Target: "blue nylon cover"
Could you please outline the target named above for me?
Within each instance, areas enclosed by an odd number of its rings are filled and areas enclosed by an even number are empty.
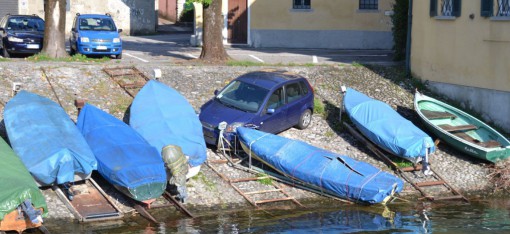
[[[80,173],[84,175],[89,175],[93,170],[97,169],[97,162],[90,148],[76,127],[63,108],[56,103],[49,99],[26,91],[20,91],[17,95],[8,102],[4,111],[4,119],[7,133],[13,149],[36,180],[42,186],[72,182],[75,180],[75,173]]]
[[[349,116],[361,133],[371,140],[371,141],[387,151],[395,155],[409,160],[415,162],[417,158],[424,157],[426,153],[427,146],[430,147],[429,153],[435,152],[435,146],[433,140],[424,132],[399,114],[384,102],[372,99],[365,95],[353,89],[348,88],[344,100],[345,109]]]
[[[98,172],[108,181],[116,187],[120,186],[125,188],[132,189],[152,183],[162,183],[166,185],[166,176],[165,166],[162,158],[155,148],[151,146],[133,129],[123,122],[111,115],[87,103],[78,116],[77,126],[91,147],[94,154],[98,161]],[[152,194],[154,197],[134,198],[141,201],[159,197],[164,192],[165,186],[156,194]]]
[[[162,148],[168,145],[177,145],[181,147],[184,154],[189,156],[189,163],[192,167],[200,165],[206,160],[206,146],[202,130],[202,126],[197,115],[192,107],[184,97],[180,93],[164,84],[154,80],[150,80],[137,94],[131,106],[130,117],[130,125],[152,145],[161,153]]]
[[[402,180],[367,163],[355,160],[346,156],[339,155],[329,151],[312,146],[300,141],[290,139],[248,128],[240,127],[237,132],[241,142],[250,151],[264,162],[286,176],[297,179],[306,183],[311,184],[325,190],[330,194],[345,199],[372,204],[381,202],[395,190],[395,193],[399,193],[403,189],[403,184]]]

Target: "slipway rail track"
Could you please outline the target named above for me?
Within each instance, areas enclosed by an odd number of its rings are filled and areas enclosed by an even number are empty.
[[[107,67],[102,70],[116,83],[124,90],[126,94],[133,98],[134,98],[139,91],[150,79],[135,67]],[[180,212],[189,217],[193,218],[194,216],[186,207],[175,199],[169,192],[165,191],[163,195],[165,199],[173,204]],[[157,221],[141,206],[134,206],[141,215],[154,222]]]
[[[469,202],[467,198],[465,197],[445,180],[440,174],[434,171],[432,167],[430,168],[432,175],[425,177],[430,180],[423,181],[424,178],[420,178],[420,181],[416,181],[416,176],[408,176],[407,173],[417,173],[421,171],[422,167],[421,165],[410,167],[401,168],[388,157],[386,153],[385,153],[363,136],[356,130],[351,126],[344,122],[343,125],[355,138],[361,142],[373,153],[385,163],[391,167],[399,176],[403,178],[417,190],[419,191],[423,198],[430,201],[453,200],[461,200],[465,202]],[[437,196],[430,195],[428,191],[426,191],[425,187],[439,187],[439,186],[447,189],[451,196]]]

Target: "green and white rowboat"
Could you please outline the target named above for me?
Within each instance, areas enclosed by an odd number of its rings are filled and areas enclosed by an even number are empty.
[[[427,96],[416,91],[414,101],[414,106],[415,110],[423,121],[428,129],[445,142],[457,149],[471,156],[493,162],[504,160],[510,156],[510,141],[497,131],[478,119],[448,104]]]

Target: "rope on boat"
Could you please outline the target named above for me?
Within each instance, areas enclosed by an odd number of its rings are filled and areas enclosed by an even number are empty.
[[[249,148],[249,167],[251,170],[252,166],[252,155],[251,157],[252,151],[252,144],[253,144],[257,141],[269,135],[272,135],[269,133],[267,133],[265,134],[260,137],[256,139],[251,142],[250,141]]]

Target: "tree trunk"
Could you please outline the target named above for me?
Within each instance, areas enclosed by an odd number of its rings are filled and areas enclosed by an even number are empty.
[[[221,13],[222,4],[222,0],[213,0],[208,6],[204,5],[203,12],[204,16],[203,29],[203,44],[200,59],[205,60],[209,62],[221,62],[230,59],[224,48],[223,43],[222,31],[224,22]]]
[[[52,58],[61,58],[69,56],[65,49],[65,32],[66,0],[44,0],[45,22],[45,26],[44,39],[42,53],[43,53]]]

